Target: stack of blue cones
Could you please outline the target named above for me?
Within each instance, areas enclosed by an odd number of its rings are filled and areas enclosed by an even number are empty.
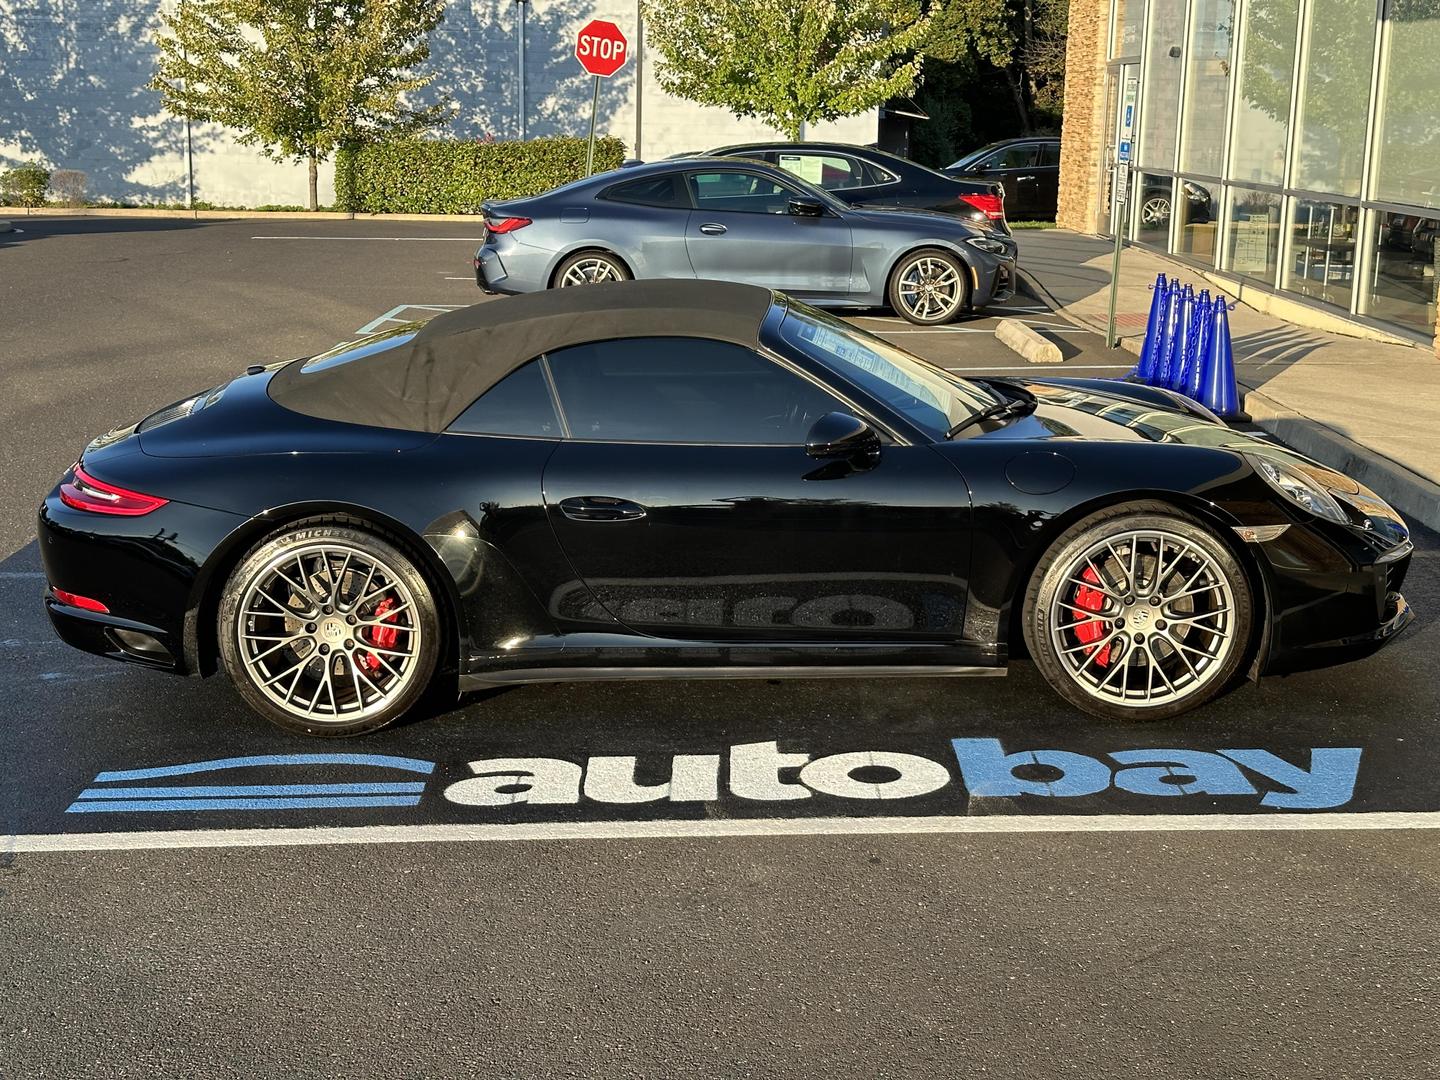
[[[1231,306],[1223,295],[1212,299],[1208,288],[1196,295],[1192,286],[1159,274],[1154,287],[1148,322],[1139,361],[1127,379],[1176,391],[1200,403],[1225,420],[1249,420],[1240,408],[1228,314]]]

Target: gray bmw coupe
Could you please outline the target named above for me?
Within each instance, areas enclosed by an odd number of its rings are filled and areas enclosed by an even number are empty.
[[[824,307],[873,308],[888,306],[912,323],[936,325],[1010,296],[1014,288],[1017,247],[1012,238],[947,215],[920,210],[858,209],[792,174],[758,161],[693,158],[620,169],[571,183],[531,198],[485,204],[485,238],[473,261],[478,285],[488,292],[516,293],[636,278],[695,278],[724,280],[772,288]]]

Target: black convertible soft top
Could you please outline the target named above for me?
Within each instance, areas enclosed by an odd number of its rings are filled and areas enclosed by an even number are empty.
[[[687,280],[646,280],[558,289],[489,301],[443,314],[423,325],[407,345],[379,351],[352,361],[306,368],[306,361],[296,361],[278,371],[268,387],[271,398],[288,409],[323,419],[409,430],[442,432],[482,394],[514,370],[538,356],[571,345],[630,337],[682,336],[717,339],[753,347],[758,344],[760,326],[775,299],[769,289],[726,282]]]

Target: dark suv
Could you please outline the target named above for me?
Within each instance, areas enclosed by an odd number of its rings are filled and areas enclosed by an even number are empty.
[[[995,181],[1003,185],[1005,210],[1008,218],[1053,220],[1057,212],[1061,139],[1054,137],[1030,137],[995,142],[973,151],[946,167],[945,173],[959,178]]]

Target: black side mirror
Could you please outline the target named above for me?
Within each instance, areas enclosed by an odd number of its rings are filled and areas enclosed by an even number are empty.
[[[828,413],[818,419],[811,428],[806,439],[806,452],[810,457],[822,459],[829,458],[857,459],[878,457],[881,446],[880,436],[865,421],[847,413],[837,412]]]
[[[824,204],[817,200],[795,197],[788,200],[787,212],[792,216],[813,217],[823,216],[825,209]]]

